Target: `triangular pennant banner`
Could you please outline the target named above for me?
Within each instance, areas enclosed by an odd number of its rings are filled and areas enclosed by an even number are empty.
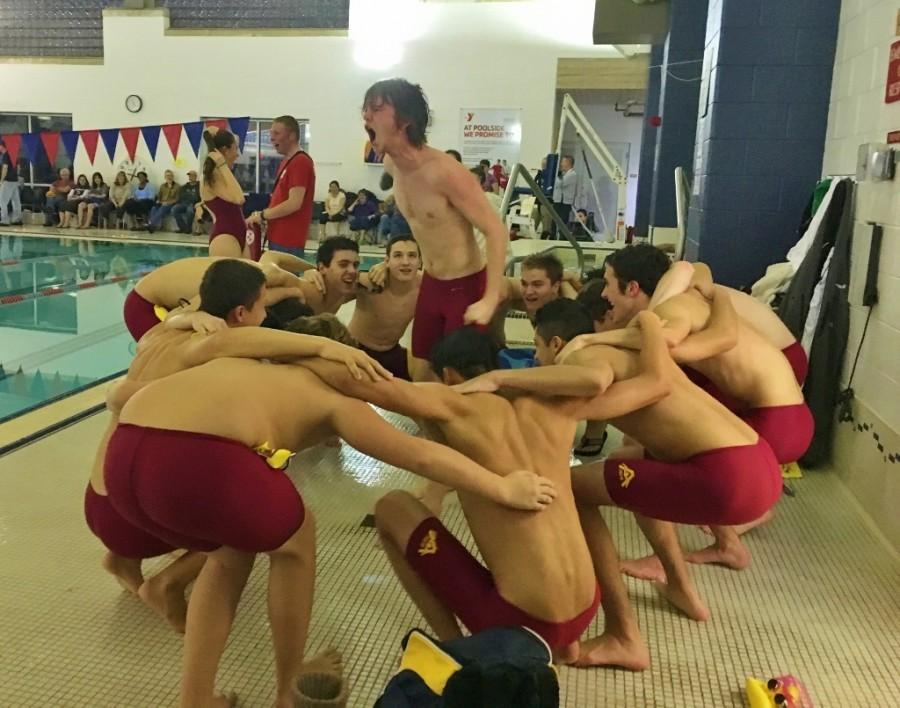
[[[41,132],[40,137],[51,166],[55,165],[58,153],[58,146],[60,137],[60,133],[55,131],[49,131],[45,132]]]
[[[89,160],[92,165],[95,159],[98,141],[100,134],[100,130],[82,130],[80,133],[81,140]]]
[[[140,132],[140,128],[134,127],[128,128],[121,128],[120,133],[127,150],[130,160],[134,161],[138,141],[138,137]]]
[[[145,126],[140,129],[146,146],[147,146],[151,159],[155,160],[161,127],[157,125],[155,126]]]
[[[203,123],[199,122],[194,122],[184,123],[183,127],[186,134],[196,157],[199,153],[199,148],[204,128]]]
[[[177,159],[180,142],[181,138],[182,126],[181,124],[170,124],[162,126],[162,131],[170,148],[171,153],[173,158]]]
[[[8,134],[1,136],[7,148],[10,158],[10,159],[14,165],[18,162],[18,156],[21,145],[21,134],[15,133],[17,134]]]
[[[40,133],[24,133],[22,136],[22,145],[26,157],[33,162],[37,162],[39,157],[40,149]]]
[[[207,120],[205,124],[207,127],[211,127],[215,126],[220,130],[228,130],[228,119],[213,119],[211,120]]]
[[[237,136],[239,143],[239,148],[242,153],[249,125],[249,117],[242,117],[240,118],[233,118],[229,119],[230,131]]]
[[[119,130],[115,128],[103,129],[99,131],[101,136],[110,161],[114,163],[118,140]]]
[[[61,139],[70,162],[74,162],[76,152],[78,143],[79,135],[78,131],[62,131],[60,134]]]

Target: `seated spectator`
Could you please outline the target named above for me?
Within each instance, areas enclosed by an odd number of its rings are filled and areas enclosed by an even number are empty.
[[[119,171],[116,176],[113,184],[109,191],[109,197],[104,203],[99,206],[98,211],[99,219],[108,220],[110,214],[115,211],[116,222],[123,217],[125,202],[131,197],[132,191],[132,187],[124,171]]]
[[[380,215],[379,217],[377,235],[377,242],[385,241],[389,240],[392,218],[393,215],[396,210],[395,198],[391,195],[383,200],[379,206]]]
[[[166,217],[168,216],[179,199],[180,187],[174,180],[174,174],[172,170],[166,170],[164,174],[164,183],[160,186],[155,203],[150,210],[149,220],[146,229],[151,233],[157,230],[160,230]]]
[[[481,183],[483,191],[488,192],[499,193],[499,183],[492,171],[490,162],[486,159],[482,159],[479,164],[482,176]]]
[[[101,173],[95,172],[92,176],[92,184],[85,197],[78,205],[78,224],[77,228],[88,228],[91,226],[95,209],[108,201],[109,189],[105,182]]]
[[[412,231],[408,222],[395,204],[391,217],[390,224],[390,238],[398,236],[412,236]]]
[[[200,185],[197,170],[190,170],[187,174],[188,181],[180,189],[177,202],[172,206],[172,214],[176,221],[179,233],[186,234],[192,234],[194,217],[197,207],[201,207],[202,203],[199,196]]]
[[[65,228],[77,226],[77,219],[73,221],[80,205],[86,198],[90,189],[90,183],[85,175],[83,174],[78,176],[76,185],[68,191],[66,201],[59,206],[60,228]]]
[[[592,219],[589,220],[588,215],[585,209],[578,209],[576,212],[576,220],[571,227],[571,231],[576,240],[581,241],[593,241],[600,240],[600,235],[593,229],[594,225]]]
[[[376,203],[367,190],[361,189],[355,201],[347,209],[349,216],[349,226],[352,232],[364,232],[377,226],[378,216],[378,208]]]
[[[58,216],[60,208],[66,201],[69,191],[74,187],[74,183],[71,178],[71,171],[67,168],[62,168],[59,172],[59,176],[57,180],[52,183],[46,195],[46,200],[44,208],[45,220],[44,226],[49,227],[58,226]]]
[[[148,180],[147,172],[142,171],[137,173],[138,185],[133,188],[132,196],[124,203],[124,211],[133,218],[133,222],[132,231],[142,230],[134,221],[139,218],[146,219],[156,202],[156,198],[157,190]]]
[[[346,199],[346,193],[341,189],[338,181],[332,180],[329,184],[328,193],[324,202],[324,210],[320,217],[320,223],[325,226],[324,233],[325,238],[340,235],[340,224],[347,220]]]

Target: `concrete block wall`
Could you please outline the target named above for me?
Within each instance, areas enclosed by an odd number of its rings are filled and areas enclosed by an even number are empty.
[[[709,0],[706,29],[706,40],[693,170],[695,183],[690,208],[686,250],[687,257],[709,262],[718,281],[737,287],[753,284],[770,264],[781,260],[795,241],[804,207],[821,172],[840,4],[839,0]]]
[[[835,445],[835,468],[892,544],[900,550],[900,439],[900,176],[889,182],[861,182],[857,189],[850,289],[851,323],[842,385],[847,386],[854,358],[859,350],[859,360],[852,385],[855,392],[854,422],[838,424]],[[890,44],[900,39],[896,34],[897,3],[884,0],[843,0],[831,93],[823,169],[826,173],[843,174],[855,172],[857,145],[868,142],[885,142],[887,131],[900,129],[900,102],[885,104],[884,95]],[[870,221],[883,225],[883,241],[879,271],[879,303],[872,310],[862,349],[858,349],[869,310],[860,304],[865,277],[872,227]]]

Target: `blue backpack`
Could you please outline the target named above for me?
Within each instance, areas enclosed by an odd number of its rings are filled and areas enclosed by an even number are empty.
[[[414,628],[402,641],[403,653],[400,670],[390,681],[374,708],[559,708],[559,684],[550,649],[541,637],[525,627],[490,628],[473,636],[442,642],[434,639]]]

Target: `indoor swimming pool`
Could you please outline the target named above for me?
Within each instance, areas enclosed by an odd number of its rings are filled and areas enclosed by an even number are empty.
[[[205,247],[34,237],[3,234],[0,238],[0,403],[0,422],[124,372],[133,357],[135,345],[125,328],[122,318],[122,308],[126,294],[141,276],[161,265],[177,259],[205,254]]]
[[[1,422],[120,374],[127,368],[134,354],[135,345],[125,328],[122,311],[125,296],[139,278],[161,265],[182,258],[206,255],[206,247],[197,244],[183,245],[155,242],[136,243],[122,240],[94,240],[0,234],[0,416]],[[365,271],[383,258],[380,252],[361,253],[361,269]]]

